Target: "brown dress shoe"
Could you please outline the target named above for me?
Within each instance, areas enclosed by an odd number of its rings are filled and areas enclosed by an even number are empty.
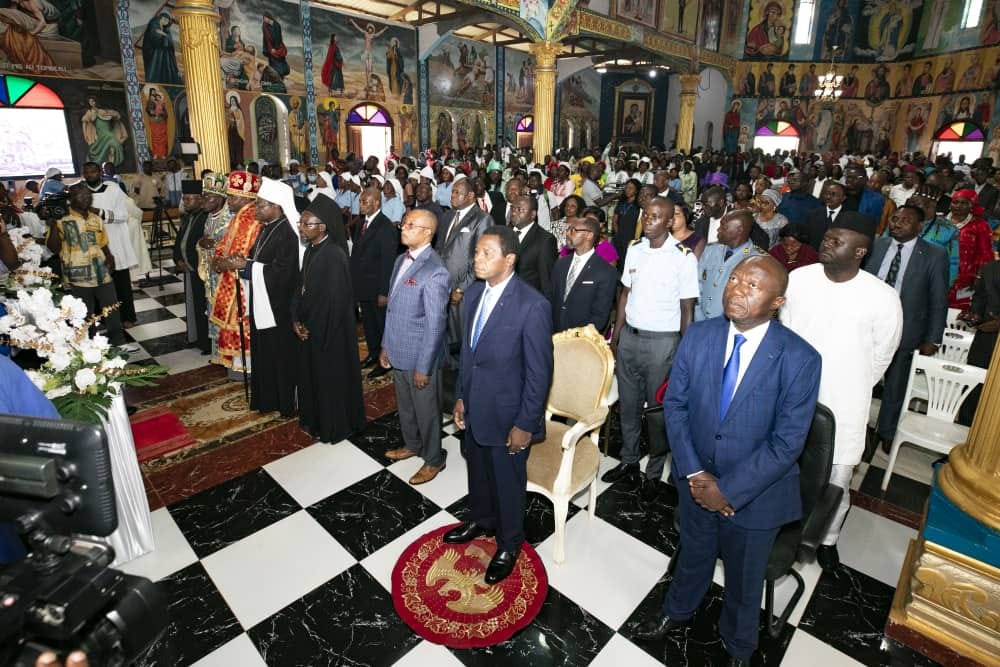
[[[437,467],[430,466],[425,464],[410,478],[409,483],[412,485],[418,485],[426,483],[434,479],[438,474],[442,470],[447,466],[444,465]]]
[[[388,459],[397,461],[407,459],[418,455],[405,447],[400,447],[398,448],[386,451],[384,455]]]

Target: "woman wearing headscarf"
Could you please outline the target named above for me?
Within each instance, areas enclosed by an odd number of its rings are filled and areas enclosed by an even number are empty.
[[[953,193],[951,201],[949,219],[959,231],[959,265],[958,276],[949,293],[949,307],[965,310],[969,307],[975,280],[981,266],[993,260],[994,254],[991,229],[982,216],[984,211],[978,205],[978,196],[973,189],[963,189]]]
[[[819,262],[818,252],[809,243],[810,239],[808,230],[802,224],[792,223],[780,229],[779,234],[779,242],[769,249],[769,254],[783,264],[786,270],[790,272],[798,268]]]
[[[777,208],[783,198],[776,190],[768,188],[755,198],[759,209],[755,216],[757,223],[768,235],[767,248],[773,247],[779,240],[779,234],[781,229],[788,224],[788,220],[784,215],[777,212]]]

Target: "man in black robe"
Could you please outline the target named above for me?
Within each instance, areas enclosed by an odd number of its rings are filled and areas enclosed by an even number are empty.
[[[296,366],[295,361],[295,337],[288,305],[294,292],[298,273],[299,242],[289,218],[297,225],[298,217],[291,188],[282,182],[264,177],[256,202],[256,217],[263,226],[247,257],[233,256],[231,269],[240,269],[240,275],[249,285],[249,311],[252,367],[250,407],[261,412],[278,411],[284,417],[292,417],[295,411]]]
[[[355,328],[353,291],[348,255],[328,231],[331,225],[342,225],[337,207],[332,205],[338,216],[329,215],[320,210],[313,210],[314,215],[304,214],[299,223],[300,236],[307,244],[297,285],[292,297],[291,312],[294,330],[297,337],[299,417],[300,427],[321,441],[335,443],[362,429],[365,423],[361,372]],[[314,209],[317,201],[329,199],[320,194],[307,210]]]
[[[189,346],[196,346],[205,355],[210,354],[211,350],[208,334],[207,303],[205,285],[198,272],[199,264],[198,242],[203,236],[208,213],[204,208],[202,181],[196,180],[182,180],[181,184],[184,213],[173,249],[173,259],[179,273],[184,276],[186,309],[188,314],[187,325]]]
[[[310,222],[320,221],[324,226],[324,235],[329,235],[331,241],[343,250],[345,256],[349,256],[349,250],[347,242],[347,235],[340,207],[330,198],[324,194],[319,194],[303,209],[300,221],[300,236],[302,227]]]

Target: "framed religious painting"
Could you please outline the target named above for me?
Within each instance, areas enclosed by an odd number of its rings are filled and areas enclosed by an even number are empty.
[[[620,141],[649,144],[651,138],[652,118],[652,91],[646,86],[631,85],[627,82],[616,91],[615,134]]]
[[[656,29],[659,15],[660,17],[659,6],[660,0],[614,0],[615,12],[617,18],[632,21],[651,28]]]

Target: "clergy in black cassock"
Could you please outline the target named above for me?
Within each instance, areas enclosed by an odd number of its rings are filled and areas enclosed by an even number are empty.
[[[304,216],[300,224],[300,235],[307,244],[297,287],[293,295],[291,311],[294,329],[298,338],[299,376],[299,420],[302,429],[322,441],[335,443],[364,427],[365,419],[360,365],[354,315],[354,304],[348,255],[328,232],[329,218]],[[339,218],[333,224],[341,225]]]
[[[256,202],[256,214],[263,227],[250,251],[241,275],[249,284],[250,333],[252,366],[251,381],[251,408],[261,412],[278,411],[284,417],[292,417],[295,411],[296,365],[295,336],[288,306],[295,290],[299,264],[299,239],[292,226],[298,219],[291,188],[280,181],[264,178]]]
[[[318,194],[302,212],[302,223],[317,219],[324,222],[325,234],[329,236],[331,241],[343,249],[345,256],[349,256],[349,247],[347,241],[347,236],[343,221],[343,217],[340,207],[331,199],[324,194]]]

